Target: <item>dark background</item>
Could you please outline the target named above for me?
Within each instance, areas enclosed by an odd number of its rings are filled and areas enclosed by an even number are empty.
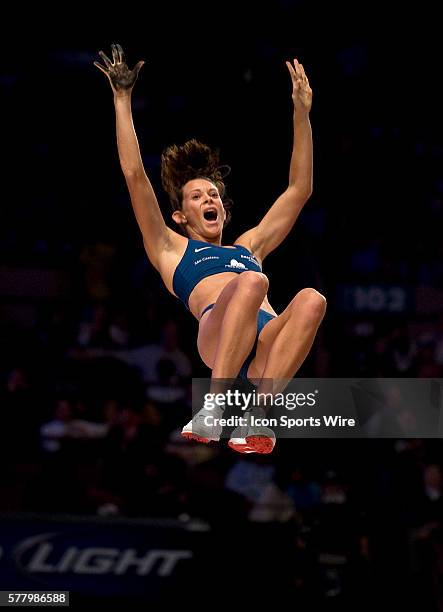
[[[349,585],[361,584],[376,597],[386,588],[395,603],[419,602],[423,609],[434,610],[440,597],[441,444],[439,440],[281,440],[271,457],[243,459],[224,447],[203,451],[180,443],[177,432],[189,418],[189,375],[208,376],[195,350],[196,321],[166,291],[147,260],[118,163],[111,90],[104,76],[92,64],[100,48],[109,54],[112,41],[123,45],[129,64],[146,59],[133,96],[134,120],[144,160],[166,218],[170,213],[159,179],[159,155],[166,146],[196,137],[221,150],[221,161],[233,168],[226,184],[234,202],[233,219],[224,236],[225,245],[256,223],[286,186],[292,142],[291,86],[284,60],[297,57],[304,65],[313,90],[314,192],[286,242],[266,260],[264,270],[270,278],[270,301],[279,313],[302,287],[313,286],[328,298],[328,311],[312,351],[298,375],[318,377],[442,377],[443,360],[443,260],[441,232],[443,218],[441,45],[437,17],[425,3],[406,8],[375,3],[327,5],[283,0],[263,5],[203,4],[103,7],[98,16],[88,7],[12,9],[5,23],[0,81],[2,116],[2,198],[0,232],[2,474],[0,508],[3,512],[134,517],[200,517],[215,528],[244,520],[246,530],[257,526],[251,509],[272,507],[261,484],[253,494],[229,484],[235,469],[245,469],[251,482],[270,467],[270,482],[293,502],[291,515],[267,513],[265,524],[280,524],[266,558],[271,560],[289,532],[297,543],[291,553],[301,560],[287,587],[300,606],[315,595],[330,607],[359,596]],[[144,358],[155,374],[147,375],[131,351],[148,346]],[[335,550],[344,563],[331,568],[323,555]],[[105,427],[93,438],[91,422]],[[245,463],[256,466],[257,475],[247,472]]]

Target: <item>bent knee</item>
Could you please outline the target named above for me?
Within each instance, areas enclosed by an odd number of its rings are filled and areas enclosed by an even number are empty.
[[[266,295],[269,286],[269,282],[267,277],[263,273],[251,271],[247,271],[241,273],[239,277],[239,286],[244,290],[251,293],[262,295]]]
[[[306,311],[316,318],[322,318],[325,314],[327,302],[325,297],[321,293],[316,290],[312,288],[305,288],[300,291],[296,296],[295,302],[302,306]]]

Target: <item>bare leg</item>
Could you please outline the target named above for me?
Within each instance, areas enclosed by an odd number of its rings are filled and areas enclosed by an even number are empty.
[[[228,384],[227,379],[236,378],[245,359],[251,350],[256,338],[258,311],[268,289],[268,281],[264,275],[253,272],[245,272],[228,283],[221,293],[215,305],[199,324],[198,348],[203,361],[212,368],[211,393],[224,393]],[[202,442],[217,441],[221,435],[222,427],[214,421],[220,418],[224,408],[216,406],[210,410],[203,407],[183,429],[182,436]]]
[[[224,392],[223,381],[218,384],[218,379],[233,378],[237,375],[254,342],[256,331],[256,321],[257,313],[267,290],[267,278],[262,276],[265,282],[260,281],[261,275],[244,273],[228,284],[220,295],[215,306],[201,323],[199,332],[198,347],[203,360],[208,366],[213,368],[212,392]],[[257,380],[259,393],[276,393],[284,388],[285,383],[280,390],[273,384],[273,380],[289,379],[293,377],[305,359],[313,343],[314,338],[325,312],[326,302],[323,296],[313,289],[304,289],[298,293],[282,314],[267,324],[260,334],[256,354],[248,369],[248,378]],[[239,452],[251,452],[270,453],[275,445],[275,436],[272,431],[262,427],[252,428],[241,437],[240,432],[237,438],[231,438],[229,445]],[[219,437],[220,432],[213,432],[208,434],[204,429],[199,436],[191,422],[184,430],[184,435],[205,442]]]
[[[253,272],[245,272],[228,284],[220,295],[214,307],[200,325],[198,341],[198,346],[200,354],[207,365],[212,368],[212,379],[236,378],[244,361],[254,345],[257,327],[257,314],[268,289],[268,280],[264,275]]]
[[[249,366],[248,376],[258,384],[257,392],[264,394],[274,394],[282,391],[301,366],[312,346],[316,333],[325,313],[326,301],[323,296],[313,289],[305,289],[300,291],[281,315],[267,324],[260,334],[256,356]],[[275,444],[275,436],[271,429],[261,426],[249,425],[243,436],[239,431],[228,445],[239,452],[252,452],[267,453],[272,452]],[[263,418],[269,405],[262,403],[253,409],[255,416]]]
[[[276,380],[281,379],[291,379],[299,369],[309,353],[319,326],[324,316],[326,308],[326,301],[322,295],[313,289],[304,289],[298,293],[286,310],[283,324],[273,340],[272,344],[267,352],[265,365],[261,375],[262,381],[258,386],[258,391],[263,392],[269,391],[266,387],[270,379]],[[273,393],[283,390],[273,386]],[[266,347],[266,337],[264,336],[263,341]],[[263,334],[267,331],[265,327]]]
[[[326,299],[314,289],[307,288],[300,291],[293,299],[283,313],[268,323],[260,334],[256,354],[249,368],[248,377],[258,384],[262,378],[292,378],[302,364],[310,349],[326,309]]]

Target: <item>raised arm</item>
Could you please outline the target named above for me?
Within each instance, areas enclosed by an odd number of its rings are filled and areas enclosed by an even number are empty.
[[[112,62],[101,50],[99,53],[104,65],[94,61],[95,66],[101,70],[108,78],[114,95],[114,101],[118,152],[121,166],[130,195],[132,205],[138,225],[142,234],[145,248],[150,260],[154,266],[158,267],[159,256],[162,250],[168,248],[169,242],[169,229],[165,223],[153,189],[144,169],[137,138],[133,123],[131,105],[131,94],[139,72],[145,62],[139,61],[133,70],[129,70],[125,60],[124,53],[120,45],[112,45]]]
[[[294,58],[294,65],[286,61],[292,82],[292,97],[294,105],[293,114],[293,146],[290,165],[288,187],[277,199],[258,225],[247,232],[240,238],[241,242],[249,242],[252,251],[262,259],[279,245],[285,238],[293,226],[303,206],[309,198],[312,192],[313,157],[312,148],[312,133],[309,117],[312,101],[312,91],[302,65]]]

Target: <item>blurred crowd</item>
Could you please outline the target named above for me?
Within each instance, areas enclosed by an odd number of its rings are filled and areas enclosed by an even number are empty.
[[[223,443],[208,446],[184,441],[179,432],[191,415],[191,378],[210,376],[195,350],[197,323],[166,291],[146,258],[115,157],[102,157],[104,149],[115,151],[110,113],[96,129],[84,111],[81,125],[92,134],[90,149],[77,145],[60,161],[56,127],[46,135],[31,132],[22,106],[23,124],[16,129],[33,134],[29,182],[19,203],[10,197],[0,229],[0,348],[1,469],[0,510],[119,516],[199,517],[215,525],[229,518],[250,523],[281,523],[290,526],[298,569],[293,584],[302,591],[313,581],[312,566],[323,558],[325,589],[332,595],[343,588],[343,566],[401,579],[404,569],[426,583],[424,568],[443,564],[441,529],[443,490],[441,441],[437,439],[335,440],[280,440],[272,456],[237,455]],[[345,112],[335,108],[333,122],[328,113],[327,86],[333,83],[312,69],[314,90],[324,88],[313,114],[316,160],[315,193],[298,220],[294,233],[264,267],[271,281],[271,302],[279,312],[300,288],[311,285],[326,295],[329,308],[312,351],[298,375],[305,377],[443,377],[443,183],[441,179],[443,148],[429,126],[413,129],[400,111],[389,128],[377,105],[358,106],[371,73],[371,51],[362,47],[336,50],[334,84],[351,98]],[[270,77],[272,61],[284,50],[265,45],[232,77],[237,93],[235,111],[244,119],[252,92],[261,92],[260,102],[277,118],[272,130],[258,135],[256,125],[230,132],[229,96],[220,100],[219,119],[215,127],[187,89],[183,94],[166,89],[156,104],[147,88],[135,96],[135,113],[144,159],[156,188],[159,184],[159,153],[164,144],[189,137],[181,125],[201,126],[195,135],[217,139],[234,169],[230,195],[234,195],[234,222],[225,234],[228,243],[271,205],[288,168],[290,122],[284,123],[273,96],[280,73]],[[69,78],[83,74],[93,57],[57,53],[47,71],[59,74],[59,95],[72,87],[59,66],[71,61]],[[0,79],[7,105],[24,104],[23,92],[38,77],[17,70],[15,79]],[[141,119],[163,102],[172,120],[148,123]],[[80,122],[65,127],[72,144]],[[116,176],[105,184],[96,184],[96,174],[112,175]],[[265,82],[259,81],[257,65],[265,66]],[[76,171],[80,149],[84,176]],[[250,178],[266,175],[266,186]],[[250,158],[252,150],[261,151],[260,160]],[[5,126],[6,143],[13,128]],[[97,100],[104,93],[94,84]]]
[[[209,376],[192,347],[190,316],[174,315],[174,303],[165,296],[166,303],[152,296],[148,305],[142,304],[130,314],[106,301],[93,302],[75,319],[73,307],[55,305],[37,320],[32,330],[12,325],[3,330],[4,348],[0,402],[2,411],[1,447],[0,511],[135,517],[163,517],[181,520],[203,519],[216,528],[230,518],[241,523],[286,525],[293,541],[294,588],[308,597],[320,579],[326,596],[335,597],[347,592],[348,580],[366,580],[375,567],[381,577],[394,557],[399,582],[405,571],[415,573],[419,585],[427,580],[429,568],[439,561],[443,495],[442,450],[440,440],[404,439],[369,440],[280,439],[272,456],[240,455],[228,448],[225,440],[210,446],[184,440],[179,433],[191,415],[191,376]],[[382,372],[390,377],[434,376],[433,371],[417,370],[422,346],[399,327],[371,348],[375,376]],[[307,377],[328,374],[321,344],[305,370]],[[440,338],[433,348],[431,363],[439,367]],[[353,340],[362,352],[369,348],[364,335]],[[353,375],[369,374],[368,361],[362,370],[356,362]],[[407,546],[408,554],[398,566],[398,554]]]

